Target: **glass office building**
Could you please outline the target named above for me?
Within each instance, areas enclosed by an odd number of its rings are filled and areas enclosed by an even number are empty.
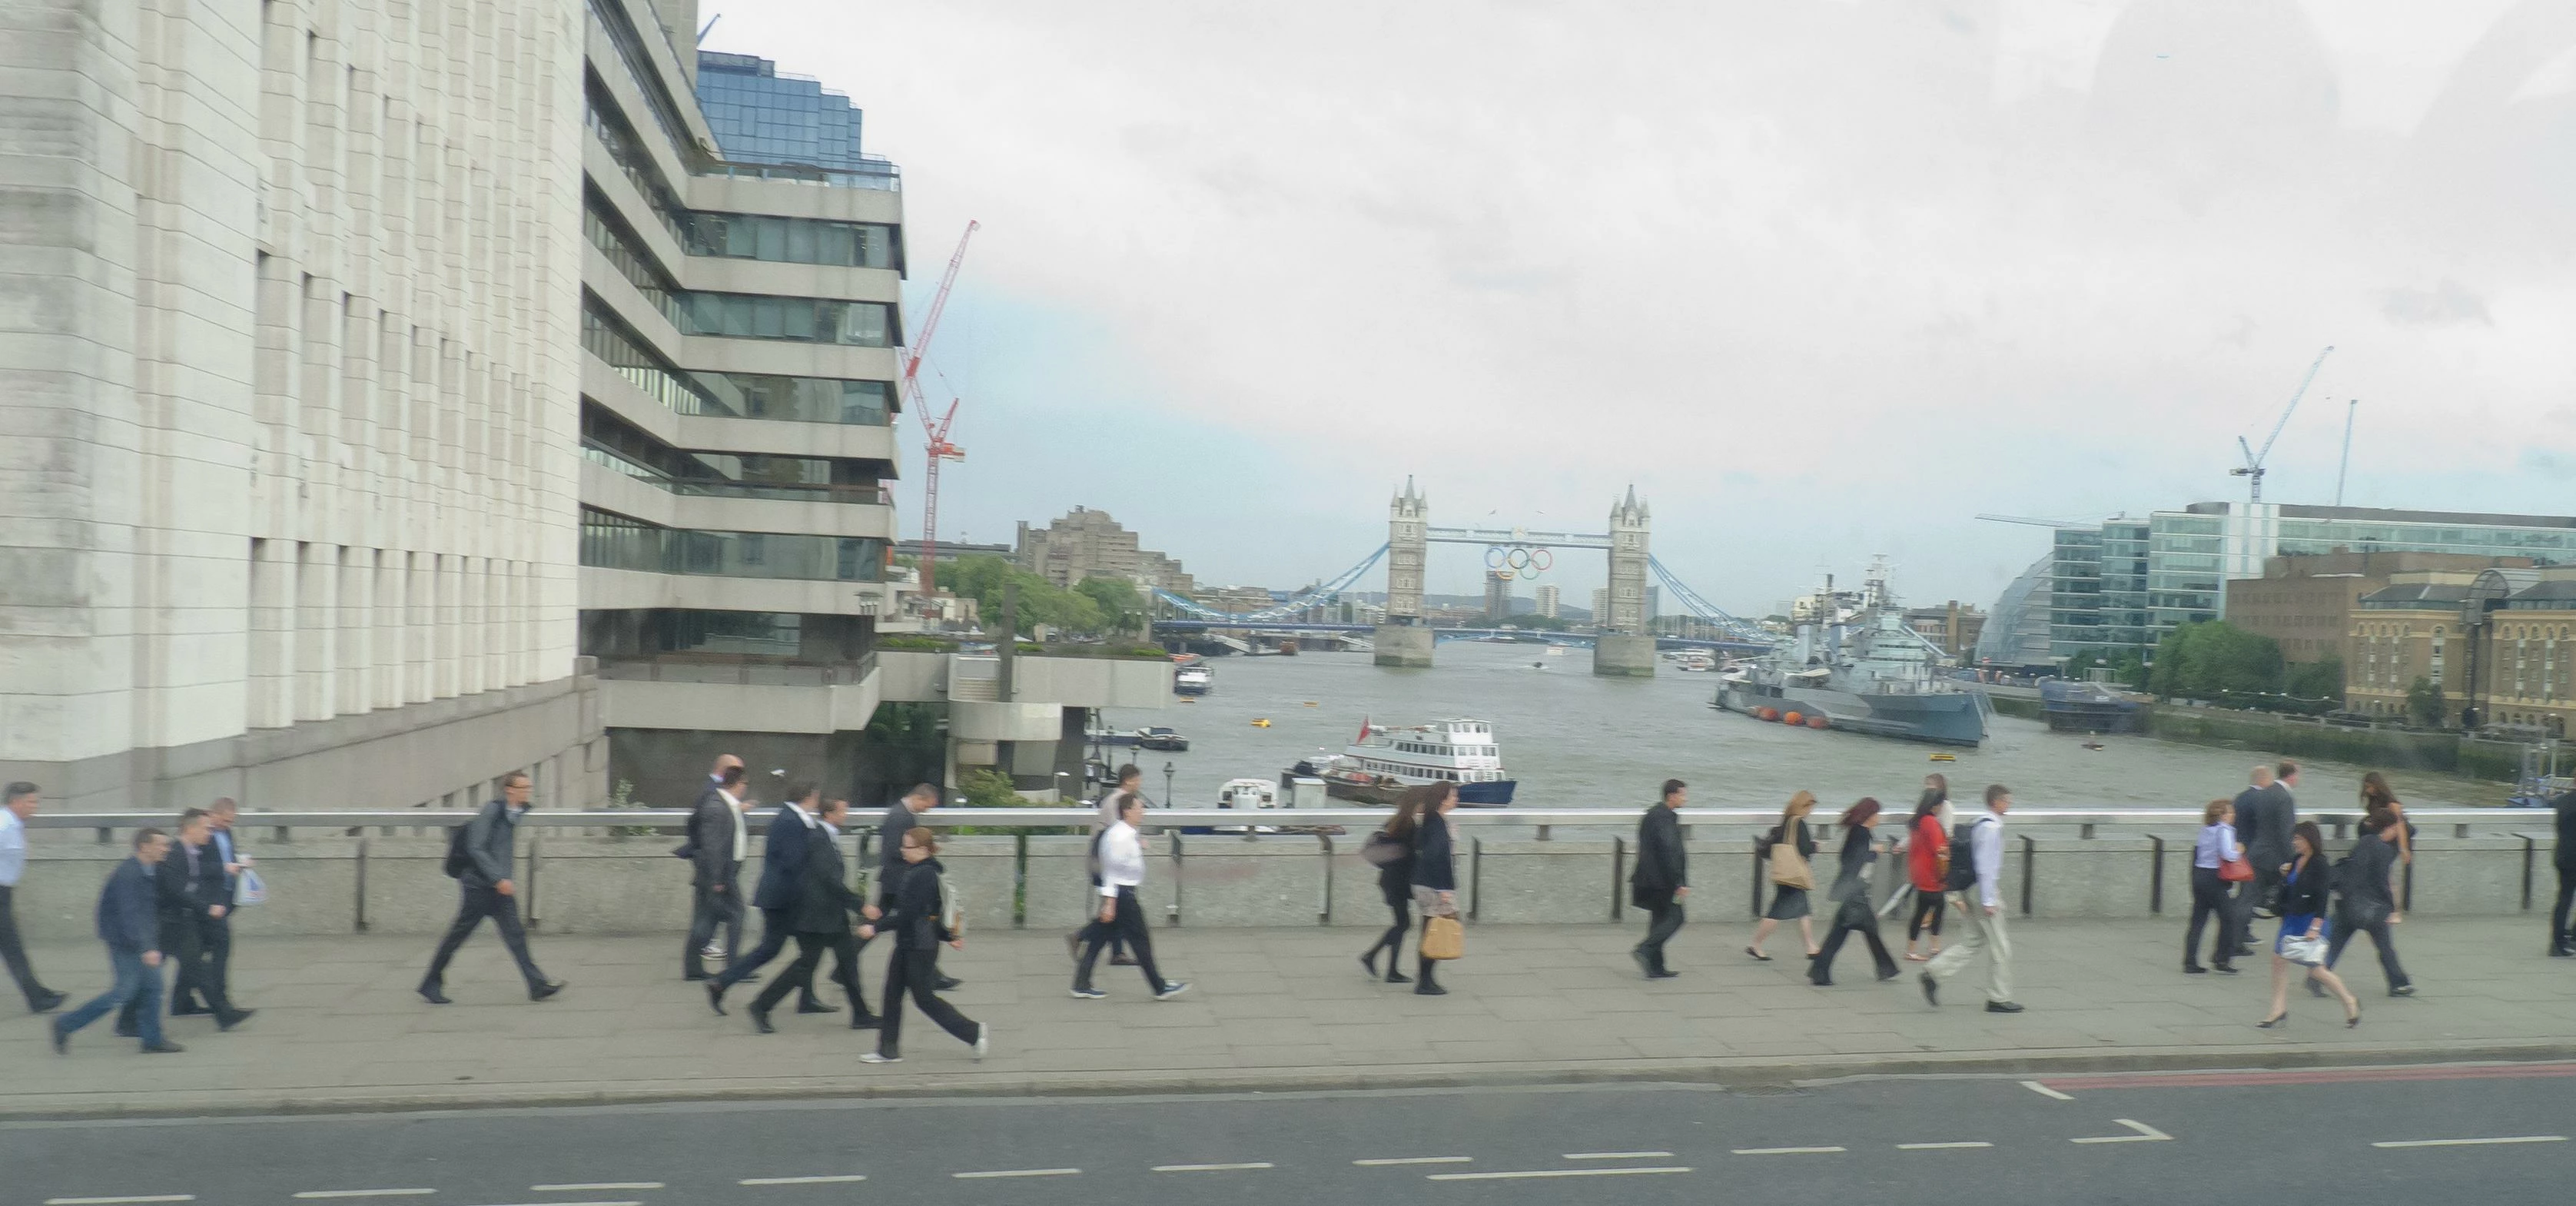
[[[862,112],[844,95],[826,90],[815,80],[777,74],[775,62],[752,55],[699,52],[696,90],[699,105],[727,160],[739,167],[775,167],[815,169],[831,178],[827,182],[844,186],[893,188],[897,175],[892,163],[861,153]]]

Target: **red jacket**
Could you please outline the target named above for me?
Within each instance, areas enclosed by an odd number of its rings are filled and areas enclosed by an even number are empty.
[[[1909,871],[1913,885],[1918,891],[1939,892],[1946,888],[1939,870],[1939,855],[1949,847],[1949,835],[1941,828],[1937,812],[1925,816],[1915,823],[1908,844]]]

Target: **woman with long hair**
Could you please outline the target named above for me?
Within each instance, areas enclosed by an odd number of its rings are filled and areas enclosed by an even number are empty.
[[[2364,775],[2360,789],[2360,801],[2365,815],[2384,810],[2393,816],[2393,828],[2380,829],[2379,836],[2395,848],[2399,867],[2411,866],[2413,855],[2412,839],[2414,828],[2405,818],[2402,804],[2394,794],[2382,773],[2372,770]],[[2403,915],[2401,907],[2392,910],[2385,919],[2387,924],[2402,924]],[[2397,905],[2403,905],[2402,893],[2392,879],[2391,900]]]
[[[1832,926],[1820,952],[1811,959],[1809,980],[1818,987],[1832,985],[1831,966],[1847,936],[1857,932],[1868,942],[1878,981],[1889,981],[1901,973],[1880,935],[1868,870],[1879,854],[1874,833],[1883,808],[1875,798],[1863,797],[1837,821],[1846,835],[1839,857],[1838,875],[1827,896],[1837,905]]]
[[[1938,773],[1927,775],[1918,804],[1907,824],[1906,844],[1909,881],[1916,896],[1907,935],[1906,961],[1922,962],[1942,951],[1940,937],[1946,897],[1945,870],[1949,847],[1949,806],[1946,778]],[[1926,930],[1931,934],[1929,955],[1916,954],[1915,944]]]
[[[1360,958],[1371,980],[1380,977],[1375,961],[1379,951],[1386,951],[1388,959],[1384,982],[1401,984],[1414,982],[1400,971],[1400,952],[1403,939],[1411,927],[1410,908],[1412,898],[1413,836],[1424,808],[1435,804],[1445,789],[1440,785],[1425,784],[1406,789],[1396,800],[1393,814],[1379,832],[1384,840],[1402,851],[1399,857],[1378,867],[1380,892],[1392,915],[1392,924]]]
[[[1805,820],[1817,802],[1813,793],[1801,789],[1788,802],[1779,825],[1767,835],[1766,845],[1774,882],[1774,895],[1745,952],[1758,961],[1771,960],[1760,948],[1782,921],[1796,920],[1806,954],[1811,959],[1820,953],[1813,933],[1808,891],[1814,877],[1806,865],[1818,849]],[[1797,868],[1805,871],[1806,885],[1779,882],[1782,861],[1777,854],[1784,847],[1795,851]]]
[[[1437,794],[1417,812],[1412,845],[1413,857],[1409,883],[1414,905],[1422,915],[1426,937],[1433,918],[1457,916],[1453,832],[1447,814],[1458,805],[1457,786],[1445,783],[1429,785]],[[1415,993],[1419,995],[1447,995],[1434,979],[1435,960],[1419,957]]]
[[[2271,1012],[2258,1028],[2273,1029],[2285,1023],[2289,970],[2295,952],[2307,978],[2325,986],[2344,1005],[2348,1029],[2358,1026],[2362,1012],[2355,997],[2327,965],[2323,950],[2318,950],[2312,962],[2302,948],[2310,944],[2321,946],[2331,937],[2328,910],[2332,873],[2323,856],[2324,845],[2319,828],[2313,821],[2300,821],[2292,830],[2293,857],[2283,885],[2280,930],[2274,950]]]
[[[2193,906],[2186,933],[2183,972],[2202,975],[2212,968],[2221,973],[2234,974],[2235,934],[2239,925],[2235,884],[2222,873],[2229,863],[2242,863],[2246,854],[2234,827],[2234,810],[2231,800],[2213,799],[2204,807],[2204,823],[2196,841],[2190,880]],[[2210,966],[2204,968],[2197,955],[2201,935],[2211,918],[2216,918],[2216,933]]]

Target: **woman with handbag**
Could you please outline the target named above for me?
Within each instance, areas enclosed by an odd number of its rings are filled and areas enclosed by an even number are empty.
[[[2402,803],[2395,796],[2381,772],[2373,771],[2364,775],[2360,790],[2360,800],[2365,816],[2384,810],[2394,816],[2394,829],[2381,829],[2379,837],[2393,846],[2399,866],[2412,866],[2415,827],[2405,820]],[[2392,925],[2403,923],[2402,909],[2395,907],[2397,894],[2392,880],[2391,907],[2385,922]]]
[[[1907,935],[1906,961],[1922,962],[1942,952],[1940,937],[1944,912],[1949,857],[1949,805],[1945,778],[1937,774],[1926,777],[1925,787],[1909,822],[1906,843],[1909,881],[1916,896]],[[1928,955],[1918,955],[1914,947],[1927,928],[1931,936]]]
[[[1846,835],[1839,857],[1838,876],[1827,895],[1837,906],[1832,926],[1819,954],[1811,958],[1809,980],[1818,987],[1832,986],[1831,967],[1844,941],[1856,932],[1866,940],[1873,958],[1878,981],[1894,980],[1901,972],[1880,935],[1878,914],[1873,905],[1868,869],[1880,853],[1874,842],[1882,807],[1874,798],[1864,797],[1842,815],[1838,823]]]
[[[1781,823],[1765,837],[1768,872],[1774,886],[1774,895],[1745,952],[1758,961],[1771,961],[1760,947],[1782,921],[1796,920],[1807,956],[1812,959],[1820,952],[1813,934],[1808,892],[1815,885],[1809,861],[1818,849],[1804,819],[1815,807],[1816,797],[1803,789],[1794,795],[1784,810]]]
[[[2183,971],[2188,974],[2205,974],[2212,966],[2220,973],[2236,974],[2232,937],[2240,924],[2235,911],[2243,902],[2236,893],[2236,885],[2250,881],[2253,875],[2234,827],[2234,810],[2230,800],[2214,799],[2204,807],[2204,823],[2196,842],[2191,874],[2193,908],[2186,936]],[[2214,917],[2217,922],[2210,967],[2203,967],[2197,960],[2198,945],[2206,923]]]
[[[1379,951],[1386,950],[1388,959],[1384,980],[1388,983],[1413,983],[1412,978],[1402,975],[1399,962],[1402,940],[1411,927],[1410,908],[1412,897],[1413,840],[1422,808],[1444,790],[1440,786],[1426,784],[1413,787],[1400,794],[1389,822],[1369,837],[1362,849],[1363,858],[1377,867],[1381,893],[1392,914],[1392,924],[1359,959],[1373,981],[1379,976],[1375,961]]]
[[[2405,824],[2400,814],[2388,808],[2373,808],[2359,826],[2359,836],[2337,873],[2335,928],[2328,945],[2325,967],[2332,970],[2354,934],[2367,934],[2372,940],[2392,997],[2411,996],[2416,991],[2398,956],[2389,927],[2397,919],[2392,883]]]
[[[2348,1028],[2357,1027],[2362,1014],[2356,998],[2326,965],[2329,935],[2328,907],[2332,874],[2324,859],[2321,831],[2313,821],[2301,821],[2293,828],[2293,859],[2284,868],[2281,927],[2274,951],[2271,1012],[2258,1028],[2273,1029],[2285,1023],[2289,968],[2293,963],[2305,967],[2307,977],[2324,985],[2344,1004]]]
[[[1429,786],[1440,794],[1421,810],[1414,828],[1410,885],[1414,907],[1423,914],[1423,934],[1419,944],[1416,995],[1447,995],[1437,983],[1434,974],[1435,963],[1460,956],[1462,935],[1457,918],[1453,831],[1447,815],[1459,804],[1455,785],[1435,784]]]

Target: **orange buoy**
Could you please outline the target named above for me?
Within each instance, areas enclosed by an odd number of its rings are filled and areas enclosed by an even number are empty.
[[[1757,719],[1768,722],[1777,720],[1779,716],[1778,710],[1767,707],[1756,709],[1754,714]]]
[[[1806,717],[1806,724],[1808,728],[1821,730],[1828,727],[1828,718],[1822,715]]]
[[[1780,718],[1782,723],[1792,726],[1800,726],[1805,719],[1801,713],[1796,711],[1790,711]]]

